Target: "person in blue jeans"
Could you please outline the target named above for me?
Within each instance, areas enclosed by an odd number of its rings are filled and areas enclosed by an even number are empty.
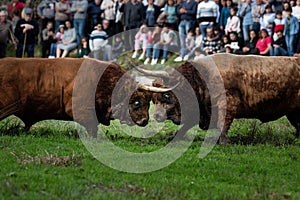
[[[299,26],[298,19],[294,16],[292,14],[292,8],[290,7],[285,10],[287,15],[284,22],[284,31],[283,33],[285,37],[287,46],[288,54],[289,56],[293,56],[294,52],[294,45],[295,39],[299,31]]]
[[[185,48],[185,39],[187,34],[190,29],[194,28],[198,4],[193,0],[186,0],[179,4],[177,8],[177,13],[179,16],[180,21],[178,29],[179,30],[180,48]]]
[[[288,54],[287,47],[286,43],[285,38],[283,35],[283,31],[279,29],[279,30],[276,31],[277,39],[278,40],[273,41],[271,45],[270,52],[270,56],[287,56]]]
[[[160,51],[162,48],[163,52],[163,57],[161,61],[161,64],[164,64],[167,59],[167,55],[169,51],[174,52],[178,51],[177,37],[176,33],[172,30],[171,31],[167,26],[163,27],[160,38],[160,41],[153,46],[153,54],[152,58],[151,65],[156,65],[158,61],[158,59],[160,55]]]
[[[71,10],[74,14],[74,18],[73,22],[75,30],[77,35],[76,40],[78,46],[79,46],[81,42],[81,38],[85,36],[84,32],[85,32],[86,19],[87,15],[88,1],[86,0],[74,0],[72,3]]]

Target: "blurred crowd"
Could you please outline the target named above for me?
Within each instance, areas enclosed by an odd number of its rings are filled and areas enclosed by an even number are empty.
[[[52,58],[67,57],[71,51],[76,51],[78,57],[92,57],[103,60],[111,61],[115,59],[124,51],[133,50],[132,58],[141,60],[146,64],[157,64],[160,59],[161,65],[165,63],[171,51],[177,55],[173,62],[179,62],[190,59],[197,59],[207,55],[219,53],[229,53],[241,55],[253,54],[267,56],[298,56],[300,52],[300,33],[299,29],[300,17],[300,0],[243,0],[239,2],[233,2],[233,0],[118,0],[57,0],[25,1],[14,0],[5,3],[1,0],[0,17],[0,58],[5,57],[7,44],[12,43],[16,50],[16,57],[34,57],[35,46],[41,43],[43,58]]]

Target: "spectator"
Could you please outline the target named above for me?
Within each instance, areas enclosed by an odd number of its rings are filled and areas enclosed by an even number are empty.
[[[125,43],[125,47],[132,49],[134,48],[129,48],[134,46],[133,41],[134,41],[134,37],[137,32],[137,30],[136,29],[140,27],[144,19],[144,9],[142,3],[141,3],[136,0],[132,0],[130,1],[124,5],[124,25],[126,30],[128,30],[135,29],[127,33],[125,36],[126,36],[125,41],[129,42],[129,44],[127,46]]]
[[[168,51],[175,52],[178,50],[177,37],[176,33],[172,30],[171,31],[167,26],[163,27],[160,38],[160,41],[153,46],[153,55],[151,63],[151,65],[153,65],[157,64],[160,53],[160,50],[163,49],[163,57],[161,61],[161,64],[164,64],[167,59],[167,57]]]
[[[253,30],[253,21],[252,12],[251,14],[252,7],[251,0],[246,0],[246,2],[242,4],[242,5],[239,12],[239,16],[243,18],[242,27],[243,33],[243,37],[245,42],[249,40],[249,33],[252,28]]]
[[[32,19],[32,14],[33,12],[31,8],[25,8],[25,19],[20,19],[17,24],[15,30],[15,35],[19,42],[18,43],[16,51],[16,57],[24,57],[25,50],[27,52],[27,56],[30,57],[34,57],[34,51],[36,40],[37,34],[38,36],[39,30],[38,25],[36,21]]]
[[[163,14],[164,13],[166,15],[166,19],[165,24],[169,27],[174,30],[178,30],[178,26],[177,11],[176,12],[177,8],[174,0],[168,0],[164,8]]]
[[[292,8],[289,7],[289,8],[285,10],[287,15],[287,18],[285,18],[284,29],[284,35],[285,37],[288,50],[288,54],[289,56],[293,56],[294,52],[294,42],[299,31],[299,25],[298,20],[296,17],[292,15]]]
[[[236,16],[237,12],[237,8],[230,8],[230,16],[227,20],[226,26],[225,28],[225,32],[226,36],[229,32],[235,32],[239,34],[241,32],[240,27],[240,21],[239,17]]]
[[[201,34],[200,27],[196,27],[195,30],[195,45],[191,51],[185,56],[183,60],[186,61],[192,57],[194,56],[196,48],[200,48],[201,50],[202,38],[203,40],[203,35]]]
[[[152,49],[153,51],[153,46],[159,42],[160,40],[160,31],[161,31],[159,26],[157,24],[154,28],[154,30],[150,30],[148,36],[147,46],[146,55],[146,60],[144,62],[145,65],[149,63],[151,55]]]
[[[256,44],[258,40],[257,32],[253,29],[251,30],[250,31],[250,40],[246,42],[243,48],[242,49],[242,54],[246,55],[251,54],[258,55],[259,53],[258,49],[256,48]]]
[[[77,45],[80,45],[81,39],[81,38],[85,36],[85,30],[87,11],[88,4],[87,0],[74,0],[72,3],[71,10],[74,14],[74,18],[73,21],[76,33],[76,39]]]
[[[104,19],[108,21],[109,21],[109,26],[108,28],[111,33],[112,31],[112,35],[114,35],[114,29],[113,29],[115,21],[115,5],[114,0],[103,0],[100,7],[104,12]]]
[[[230,16],[230,9],[232,6],[232,0],[226,0],[226,6],[223,7],[221,11],[220,18],[220,28],[223,32],[225,29],[225,27],[227,23],[227,20]]]
[[[259,38],[256,44],[256,48],[258,49],[259,53],[259,55],[266,56],[270,55],[269,54],[269,53],[271,46],[272,40],[268,33],[269,32],[265,29],[262,29],[259,33]]]
[[[231,53],[236,54],[241,54],[241,52],[243,45],[243,41],[239,38],[237,33],[235,32],[230,32],[229,35],[230,43]]]
[[[284,3],[283,1],[283,11],[282,12],[283,18],[286,18],[287,16],[287,11],[286,10],[290,8],[289,2],[285,1]]]
[[[272,26],[272,31],[273,37],[272,37],[275,41],[277,38],[276,39],[277,35],[275,34],[273,34],[275,32],[279,29],[284,30],[284,19],[282,17],[282,13],[281,11],[277,11],[275,17],[273,21],[271,18],[270,23],[271,21],[273,25]]]
[[[293,7],[292,8],[292,12],[293,16],[295,16],[298,20],[299,24],[300,22],[300,0],[297,0],[296,3],[297,4]]]
[[[146,10],[145,17],[145,22],[148,27],[154,27],[155,24],[160,12],[158,7],[155,4],[154,6],[154,1],[152,0],[147,0],[148,2],[148,4],[145,9]]]
[[[184,60],[184,57],[187,60],[188,57],[186,57],[184,56],[188,56],[188,53],[191,52],[195,45],[194,33],[193,29],[190,29],[188,32],[188,34],[185,40],[185,48],[181,48],[180,51],[180,56],[174,59],[176,60],[173,61],[178,62],[180,62]]]
[[[228,35],[223,35],[221,39],[221,43],[220,50],[219,52],[222,53],[226,52],[226,47],[224,46],[229,45],[230,47],[230,40]]]
[[[7,11],[3,11],[5,10],[1,11],[0,12],[0,48],[0,58],[2,58],[6,57],[6,51],[8,39],[10,39],[15,46],[16,44],[15,39],[12,33],[13,32],[12,27],[12,22],[7,19],[8,15]]]
[[[196,60],[200,59],[204,57],[204,54],[202,54],[202,51],[200,47],[197,47],[195,50],[195,55],[194,60]]]
[[[74,29],[70,20],[66,20],[65,24],[65,28],[64,35],[62,39],[62,42],[58,44],[57,43],[56,56],[58,58],[62,57],[63,58],[67,56],[70,51],[75,49],[77,47],[76,38],[76,32],[75,27]],[[61,56],[62,49],[63,51],[62,55]]]
[[[27,8],[32,8],[32,5],[30,0],[26,0],[25,5],[24,3],[24,7],[21,12],[21,18],[23,18],[24,20],[25,16],[25,11],[24,13],[26,7]]]
[[[92,31],[89,41],[89,46],[91,51],[92,57],[97,59],[101,60],[101,55],[103,52],[103,56],[102,60],[110,61],[112,60],[111,53],[112,55],[112,50],[111,45],[108,44],[107,35],[107,33],[106,32],[102,30],[102,26],[99,22],[95,28],[97,30]]]
[[[88,39],[86,37],[82,37],[84,38],[81,38],[81,44],[80,44],[78,57],[81,58],[87,58],[90,56],[88,56],[90,52],[90,50],[88,46]]]
[[[253,28],[257,33],[261,28],[260,19],[263,15],[264,14],[266,5],[264,5],[262,4],[262,0],[255,0],[256,4],[253,5],[252,8],[253,27]],[[268,6],[271,8],[271,7],[269,4]]]
[[[24,6],[23,2],[22,2],[18,0],[14,0],[10,1],[10,2],[7,7],[8,16],[10,20],[12,20],[14,16],[14,14],[18,14],[16,15],[18,16],[20,20],[21,18],[21,13],[24,7]]]
[[[42,31],[47,25],[49,21],[53,23],[54,23],[55,11],[55,0],[42,0],[39,4],[37,8],[37,14],[40,18],[42,27],[41,26]]]
[[[177,6],[177,13],[180,17],[179,30],[180,48],[185,48],[185,39],[188,32],[191,28],[194,28],[195,24],[195,20],[197,12],[197,3],[193,0],[187,0]]]
[[[277,36],[277,40],[272,42],[272,44],[270,50],[270,56],[287,56],[288,54],[286,42],[284,37],[283,34],[282,30],[277,30],[276,34]]]
[[[117,59],[121,54],[123,52],[124,42],[121,37],[120,35],[116,35],[115,38],[115,39],[112,49],[112,57],[113,59]]]
[[[115,13],[116,17],[115,24],[115,34],[119,34],[120,33],[123,31],[124,31],[123,21],[124,11],[123,13],[124,8],[124,4],[123,0],[116,0],[115,5]]]
[[[142,45],[142,53],[139,58],[139,60],[141,60],[145,58],[146,51],[147,45],[147,41],[148,29],[146,25],[142,25],[140,28],[140,29],[135,36],[135,50],[132,56],[132,58],[136,58],[141,45]]]
[[[218,12],[216,4],[214,1],[204,0],[198,4],[197,13],[197,17],[198,21],[200,24],[200,28],[202,33],[205,38],[206,35],[206,28],[209,26],[213,26],[216,22],[217,12]]]
[[[55,27],[56,33],[59,29],[59,26],[64,24],[65,21],[69,19],[69,16],[71,12],[71,8],[69,2],[66,0],[61,0],[55,4]]]
[[[54,41],[56,37],[55,36],[55,32],[53,27],[53,23],[49,21],[47,24],[46,28],[43,30],[42,31],[42,58],[47,58],[49,56],[50,52],[51,45]]]
[[[90,21],[91,27],[95,27],[97,24],[97,23],[102,21],[102,17],[101,16],[103,12],[100,8],[101,4],[101,0],[94,0],[92,1],[88,4],[87,13],[91,22]]]
[[[56,54],[57,44],[61,44],[62,42],[62,41],[64,34],[64,25],[59,25],[59,30],[56,34],[55,36],[55,40],[51,43],[50,52],[49,58],[55,58]]]
[[[275,15],[272,11],[271,6],[267,5],[265,8],[265,12],[260,19],[260,21],[261,29],[265,29],[267,30],[269,35],[272,35],[272,29],[273,25],[272,23],[272,19],[274,19]]]
[[[221,45],[221,41],[220,38],[216,40],[213,40],[214,36],[215,37],[213,33],[213,28],[211,27],[207,27],[206,32],[206,36],[203,37],[202,46],[205,53],[205,55],[214,54],[218,53],[220,50]]]

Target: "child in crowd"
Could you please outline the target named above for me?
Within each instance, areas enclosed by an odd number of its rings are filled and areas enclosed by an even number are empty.
[[[153,46],[160,41],[160,34],[161,30],[159,26],[155,26],[154,29],[149,31],[148,38],[146,54],[146,58],[144,62],[145,65],[149,63],[150,61],[151,53],[153,49]]]
[[[81,39],[81,43],[79,48],[78,57],[80,58],[84,57],[82,58],[87,58],[90,52],[90,50],[88,46],[88,39],[86,37],[82,37]]]
[[[240,25],[240,21],[239,17],[236,16],[237,12],[237,8],[232,8],[234,7],[230,8],[230,16],[227,20],[227,22],[225,28],[225,33],[227,36],[229,32],[237,32],[239,34],[241,32]]]
[[[185,47],[181,48],[180,51],[180,56],[176,58],[175,58],[174,62],[180,62],[184,60],[184,58],[188,58],[184,56],[188,55],[187,53],[191,52],[193,48],[195,45],[194,33],[193,29],[189,29],[191,30],[188,30],[188,34],[185,40]]]
[[[132,58],[136,58],[139,50],[140,49],[140,45],[142,45],[142,53],[138,59],[141,60],[145,58],[146,51],[147,45],[147,39],[148,29],[146,25],[142,25],[140,28],[140,29],[135,36],[135,50],[132,56]]]
[[[122,39],[120,35],[116,35],[115,38],[115,39],[112,49],[112,58],[115,59],[123,52],[124,42]]]
[[[51,42],[50,53],[49,58],[55,58],[56,54],[56,50],[57,44],[63,43],[62,42],[62,41],[64,34],[64,25],[60,25],[59,27],[59,31],[57,32],[55,36],[55,40],[54,40],[52,44]]]

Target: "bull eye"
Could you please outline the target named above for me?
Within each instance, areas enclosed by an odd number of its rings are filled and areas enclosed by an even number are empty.
[[[140,100],[135,100],[133,104],[133,109],[135,109],[135,110],[139,108],[140,108],[141,104]]]
[[[163,96],[165,99],[170,99],[170,94],[168,93],[164,93]]]
[[[162,96],[162,102],[167,103],[171,103],[171,95],[168,93],[164,93]]]

